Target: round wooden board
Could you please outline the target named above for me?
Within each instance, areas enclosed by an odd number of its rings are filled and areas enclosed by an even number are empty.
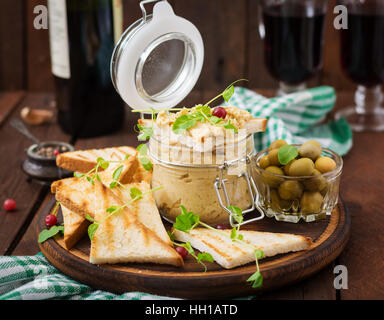
[[[246,281],[256,268],[254,263],[228,270],[222,268],[215,263],[207,263],[208,271],[204,272],[201,266],[191,257],[187,257],[184,268],[179,268],[165,265],[143,264],[97,265],[89,264],[88,259],[90,247],[89,239],[86,235],[74,248],[69,251],[64,248],[62,238],[51,239],[39,245],[42,252],[51,264],[68,276],[91,287],[120,294],[126,292],[137,291],[166,296],[191,299],[212,299],[242,297],[255,294],[261,290],[271,290],[300,281],[316,273],[335,259],[341,252],[347,243],[350,233],[351,219],[341,202],[326,219],[310,223],[301,222],[297,224],[281,222],[267,218],[246,226],[242,229],[295,234],[311,237],[314,243],[310,250],[281,255],[261,260],[260,265],[264,280],[262,288],[254,290]],[[54,200],[41,212],[36,229],[38,233],[45,228],[44,218],[52,208]]]

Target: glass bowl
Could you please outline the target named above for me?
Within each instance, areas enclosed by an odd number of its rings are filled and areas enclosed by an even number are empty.
[[[326,156],[332,158],[336,163],[336,168],[332,171],[318,175],[308,176],[291,176],[275,174],[267,171],[263,169],[259,166],[259,162],[262,157],[268,154],[268,148],[259,152],[254,159],[255,163],[255,182],[259,194],[257,203],[267,217],[274,217],[276,220],[296,223],[302,220],[306,222],[310,222],[323,219],[332,212],[338,201],[339,187],[343,164],[342,158],[334,152],[323,147],[321,156]],[[299,148],[302,145],[293,145]]]

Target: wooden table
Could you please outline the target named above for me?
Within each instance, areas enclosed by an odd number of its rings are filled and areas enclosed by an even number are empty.
[[[384,133],[354,133],[354,146],[351,152],[344,157],[345,163],[341,186],[341,194],[352,217],[352,228],[351,237],[345,249],[336,261],[311,278],[292,286],[260,296],[259,299],[328,299],[332,300],[359,299],[384,299],[384,196]],[[39,252],[35,231],[36,217],[40,209],[52,199],[49,187],[26,181],[26,177],[19,167],[25,156],[25,149],[32,143],[9,125],[11,118],[19,117],[20,111],[25,106],[44,108],[54,108],[54,98],[52,94],[19,92],[0,92],[0,203],[9,198],[16,199],[18,209],[14,212],[6,212],[1,205],[0,212],[0,255],[33,255]],[[137,146],[138,142],[133,129],[136,118],[128,112],[125,126],[123,130],[112,135],[98,138],[78,140],[74,142],[77,149],[125,145]],[[41,140],[60,140],[69,142],[71,137],[61,132],[56,123],[39,126],[29,127],[32,133]],[[335,276],[334,271],[335,265],[346,265],[348,272],[348,289],[336,290],[333,285]],[[191,105],[197,102],[209,100],[216,93],[196,91],[189,96],[184,105]],[[337,108],[353,102],[353,92],[338,92]],[[274,92],[264,90],[259,93],[269,96]]]

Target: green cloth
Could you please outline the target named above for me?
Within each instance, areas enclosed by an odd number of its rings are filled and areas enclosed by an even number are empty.
[[[279,139],[284,139],[290,144],[301,144],[309,140],[317,140],[323,147],[328,148],[340,155],[344,155],[349,151],[352,146],[352,131],[346,120],[343,118],[335,122],[331,122],[319,124],[334,106],[336,99],[335,91],[332,87],[322,86],[275,98],[266,98],[250,90],[240,87],[235,87],[235,93],[227,104],[236,106],[240,108],[248,111],[255,117],[264,117],[268,119],[267,129],[265,133],[259,133],[255,134],[255,144],[256,150],[260,151],[269,146],[272,141]]]
[[[137,292],[131,292],[119,295],[99,290],[95,290],[88,286],[80,283],[62,274],[47,261],[43,255],[40,253],[34,256],[0,256],[0,300],[38,300],[53,299],[76,300],[156,300],[171,299],[173,298],[163,297]]]
[[[236,87],[235,93],[228,105],[234,105],[247,110],[255,117],[264,117],[269,118],[266,133],[255,134],[255,140],[257,151],[265,148],[273,141],[277,139],[284,139],[289,143],[302,143],[307,140],[314,139],[320,142],[322,146],[333,150],[341,155],[346,154],[352,146],[352,135],[350,127],[344,119],[319,125],[318,124],[333,107],[336,100],[334,88],[324,86],[276,98],[268,99],[245,88]],[[62,274],[47,261],[41,253],[35,256],[10,257],[6,256],[0,257],[0,300],[17,299],[71,299],[112,300],[119,299],[136,300],[173,299],[137,292],[131,292],[121,295],[117,295],[107,292],[93,289],[88,286],[77,282]]]

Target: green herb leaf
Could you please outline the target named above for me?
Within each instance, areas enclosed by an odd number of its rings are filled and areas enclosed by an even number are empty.
[[[84,174],[78,172],[74,172],[74,177],[80,178],[84,177]]]
[[[130,154],[126,154],[124,158],[124,160],[128,160],[131,155]]]
[[[228,208],[231,212],[233,217],[239,225],[240,224],[243,222],[243,214],[241,209],[237,207],[233,206],[229,206]]]
[[[214,260],[212,256],[210,255],[212,254],[206,253],[199,253],[197,257],[198,257],[198,258],[197,262],[200,263],[202,261],[214,262]]]
[[[180,246],[181,246],[185,248],[188,252],[190,254],[194,256],[195,254],[194,250],[191,245],[190,242],[185,242],[187,243],[181,243],[177,245]]]
[[[263,282],[263,278],[261,273],[258,269],[258,271],[251,275],[247,280],[247,282],[252,282],[252,288],[258,288],[262,286]]]
[[[234,86],[232,85],[224,91],[222,95],[225,101],[228,102],[234,93]]]
[[[153,166],[151,161],[150,160],[147,156],[148,150],[148,148],[146,144],[141,144],[136,148],[138,152],[139,156],[138,157],[139,161],[146,171],[151,171]]]
[[[264,252],[261,250],[260,249],[256,249],[255,252],[256,259],[260,259],[264,258]]]
[[[153,167],[152,162],[148,159],[150,158],[144,157],[139,157],[139,161],[143,167],[146,171],[151,171]]]
[[[38,237],[38,243],[41,243],[53,237],[59,233],[62,232],[63,234],[64,230],[64,226],[53,226],[49,229],[46,229],[40,232],[39,236]]]
[[[195,117],[190,115],[191,114],[187,114],[181,116],[176,119],[172,126],[172,129],[175,134],[181,134],[191,127],[195,126],[197,121]]]
[[[94,235],[97,230],[99,226],[99,224],[94,223],[90,225],[89,224],[88,231],[88,235],[91,241],[93,240]]]
[[[280,147],[278,151],[278,157],[279,161],[282,165],[286,165],[287,164],[298,156],[298,152],[297,148],[291,145],[285,145],[281,147]]]
[[[137,188],[131,188],[130,191],[130,195],[132,199],[138,200],[143,198],[143,193]]]
[[[112,189],[115,188],[118,184],[118,182],[116,181],[112,181],[114,182],[111,182],[109,186],[111,190]]]
[[[237,228],[235,227],[231,230],[230,237],[232,240],[233,240],[237,238]]]
[[[145,141],[152,137],[154,133],[153,128],[151,127],[144,127],[138,124],[139,125],[137,125],[140,131],[140,134],[138,136],[138,140],[141,141]]]
[[[214,116],[211,116],[210,118],[210,122],[215,125],[216,125],[222,122],[224,119]]]
[[[108,208],[107,208],[106,212],[111,213],[113,213],[121,209],[121,207],[119,206],[112,206]]]
[[[200,217],[196,213],[196,215],[191,212],[187,212],[186,208],[182,206],[180,207],[182,212],[179,216],[176,217],[176,221],[173,225],[174,228],[181,231],[188,232],[196,226],[199,222]]]
[[[174,242],[175,241],[175,237],[173,233],[174,232],[172,232],[168,230],[167,233],[171,241]]]
[[[118,180],[120,178],[122,171],[124,167],[122,164],[121,166],[120,166],[113,172],[112,177],[113,180]]]
[[[230,120],[227,120],[229,121],[222,126],[227,129],[234,130],[234,131],[237,135],[238,131],[238,129],[232,124]]]
[[[87,214],[85,217],[85,219],[91,222],[96,222],[96,220],[89,215]]]

